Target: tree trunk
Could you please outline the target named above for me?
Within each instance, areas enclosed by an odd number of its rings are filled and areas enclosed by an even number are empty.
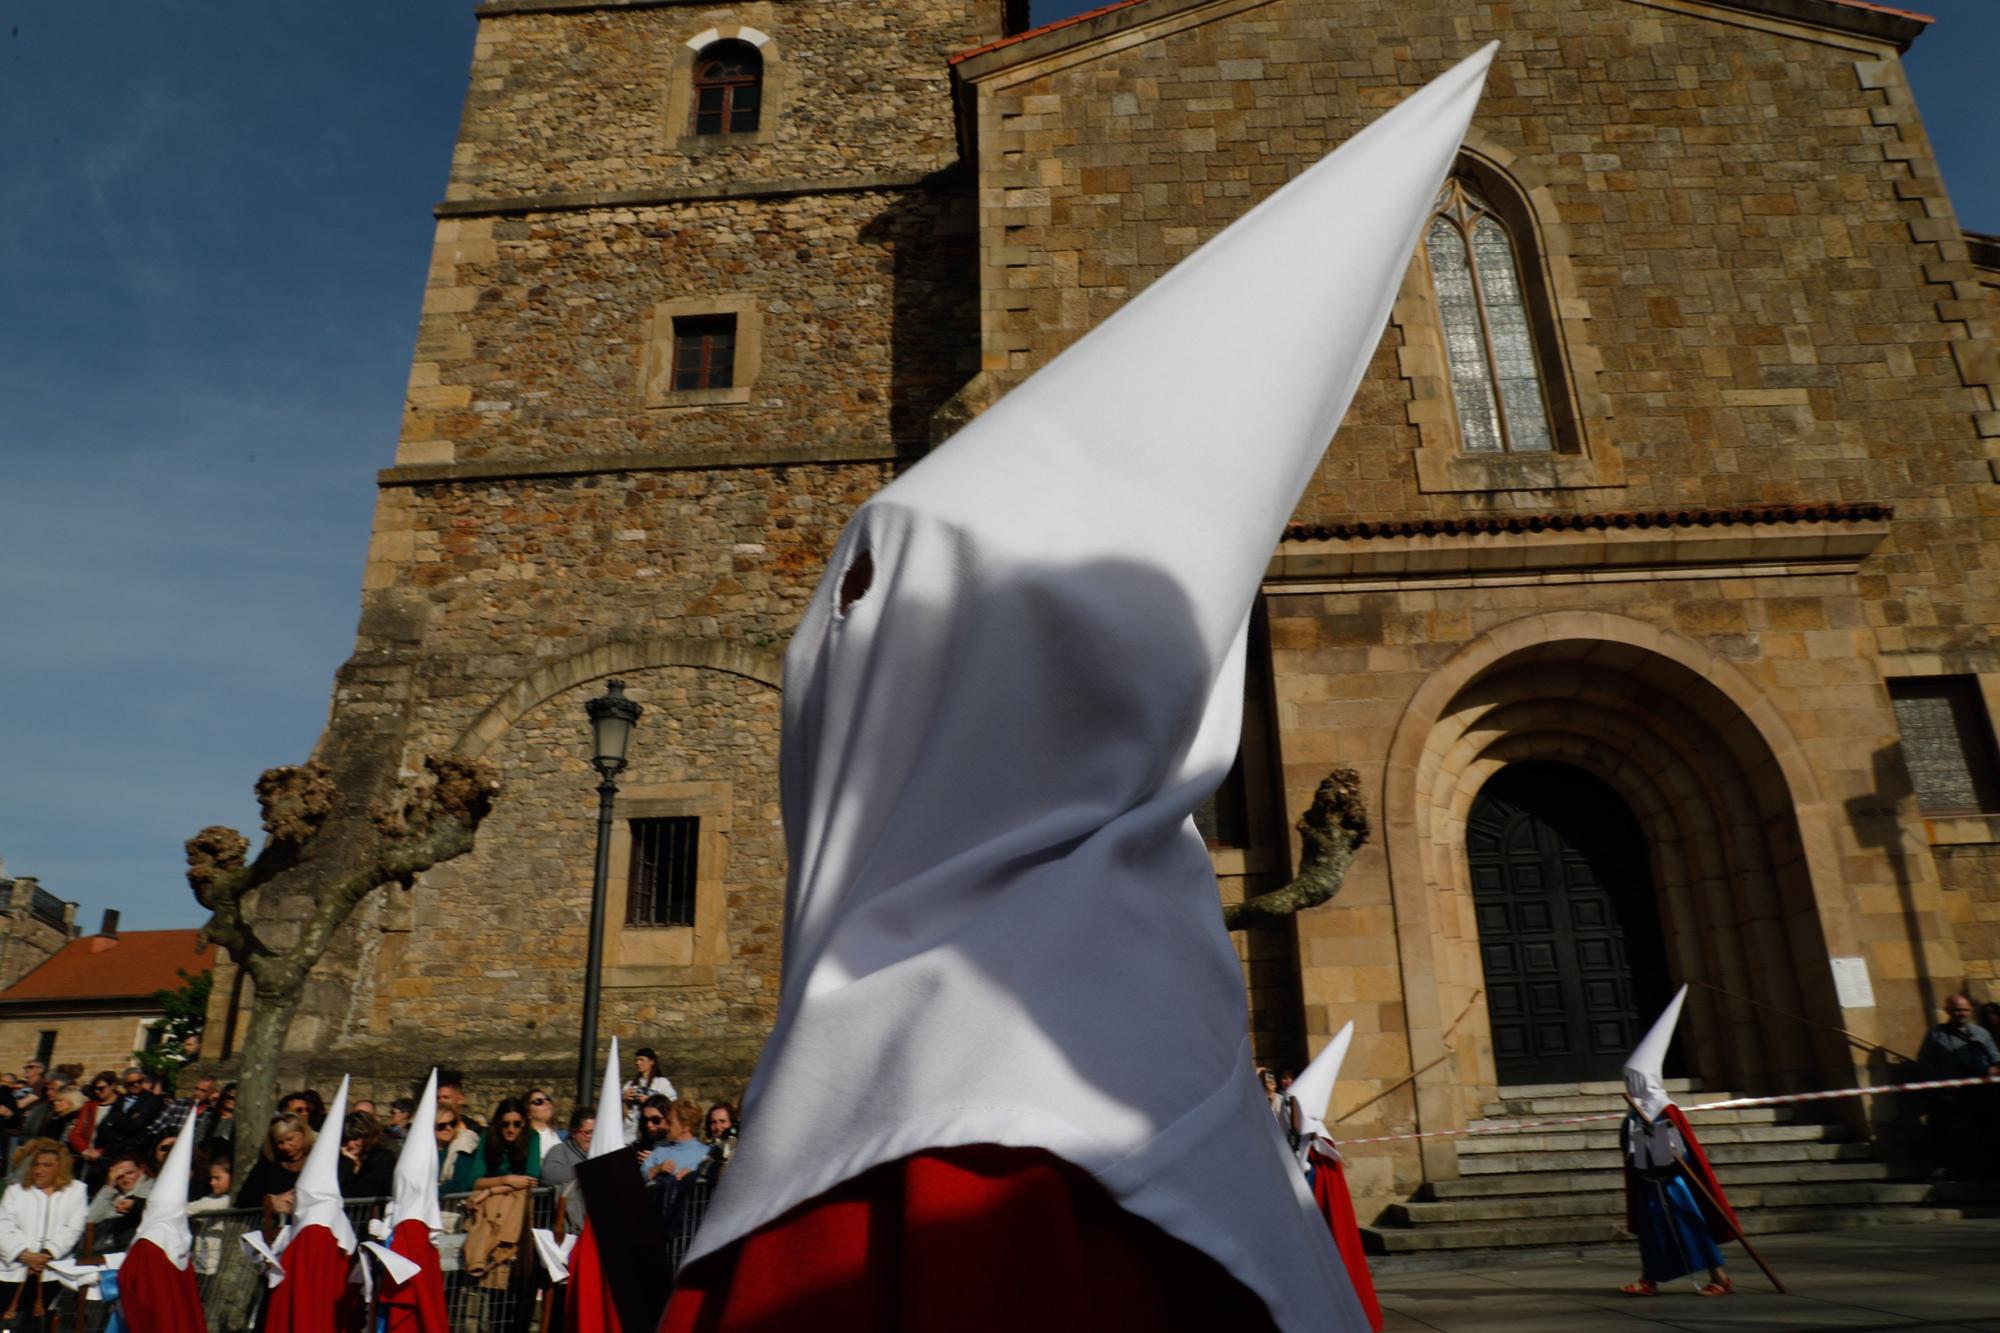
[[[277,1069],[285,1038],[302,998],[304,976],[300,975],[290,982],[253,977],[254,1000],[244,1040],[239,1070],[235,1136],[233,1145],[234,1183],[239,1189],[258,1160],[277,1101]]]

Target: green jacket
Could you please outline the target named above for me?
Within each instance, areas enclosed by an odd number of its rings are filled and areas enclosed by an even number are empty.
[[[483,1178],[511,1174],[521,1174],[539,1180],[541,1168],[541,1154],[539,1137],[531,1131],[526,1132],[526,1166],[518,1172],[495,1161],[489,1155],[493,1148],[493,1130],[489,1129],[481,1137],[480,1144],[475,1150],[462,1154],[455,1165],[453,1176],[447,1187],[447,1192],[460,1193],[472,1191],[475,1181]]]

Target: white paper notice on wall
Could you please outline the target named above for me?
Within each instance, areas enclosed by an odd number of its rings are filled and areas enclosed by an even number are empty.
[[[1839,1003],[1843,1009],[1873,1008],[1876,1002],[1865,957],[1833,957],[1831,964]]]

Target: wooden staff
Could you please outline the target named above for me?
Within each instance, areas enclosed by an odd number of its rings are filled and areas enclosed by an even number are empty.
[[[1721,1204],[1708,1189],[1701,1177],[1679,1153],[1674,1155],[1685,1176],[1701,1195],[1730,1226],[1735,1238],[1780,1294],[1789,1294],[1788,1290],[1747,1238],[1736,1221],[1733,1212]]]

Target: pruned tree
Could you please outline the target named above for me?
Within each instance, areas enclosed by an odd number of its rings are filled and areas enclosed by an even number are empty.
[[[196,898],[212,915],[201,931],[203,939],[220,944],[250,979],[253,1001],[238,1078],[238,1122],[252,1127],[265,1125],[275,1107],[279,1056],[311,974],[341,927],[372,891],[392,885],[408,889],[422,871],[469,851],[499,791],[488,765],[456,756],[426,757],[421,773],[393,788],[388,799],[376,803],[348,802],[325,766],[315,763],[267,770],[255,788],[267,837],[254,860],[248,859],[249,843],[236,829],[208,826],[186,843],[188,879]],[[269,921],[262,930],[252,914],[279,900],[310,905],[284,944],[272,943]],[[237,1178],[242,1179],[261,1143],[261,1134],[237,1135]]]
[[[1224,907],[1225,925],[1232,930],[1280,924],[1296,913],[1330,900],[1339,888],[1357,853],[1371,836],[1371,826],[1357,771],[1343,766],[1334,770],[1320,784],[1311,803],[1297,825],[1303,841],[1299,871],[1287,885]]]

